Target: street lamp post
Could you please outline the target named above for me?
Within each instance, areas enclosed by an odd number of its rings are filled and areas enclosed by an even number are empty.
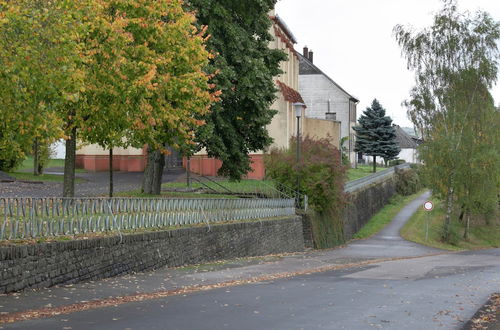
[[[305,106],[305,104],[301,103],[295,103],[293,104],[295,112],[295,115],[297,119],[297,135],[296,133],[297,145],[296,158],[297,168],[298,170],[298,166],[300,159],[300,119],[302,115],[302,111]],[[298,209],[300,206],[300,197],[299,193],[300,189],[300,176],[297,172],[296,194],[296,205]]]

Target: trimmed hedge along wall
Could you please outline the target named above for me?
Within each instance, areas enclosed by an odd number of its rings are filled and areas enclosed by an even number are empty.
[[[90,280],[94,280],[167,266],[172,267],[201,263],[217,260],[300,251],[304,249],[303,231],[301,218],[294,217],[289,219],[224,224],[200,227],[182,228],[176,230],[124,235],[122,239],[118,236],[80,240],[29,245],[0,247],[0,293],[7,293],[30,288],[39,288],[62,284],[70,284]]]

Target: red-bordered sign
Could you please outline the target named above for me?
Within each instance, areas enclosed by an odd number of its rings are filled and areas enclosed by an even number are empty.
[[[434,204],[430,201],[426,201],[423,206],[423,208],[427,211],[432,211],[434,207]]]

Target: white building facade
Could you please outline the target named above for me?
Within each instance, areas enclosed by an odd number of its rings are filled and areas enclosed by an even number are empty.
[[[299,78],[299,91],[303,98],[307,106],[306,117],[310,118],[334,120],[341,123],[340,138],[348,137],[348,140],[343,146],[348,149],[349,159],[352,167],[356,165],[356,155],[354,151],[355,143],[355,133],[353,128],[356,124],[358,99],[347,92],[314,64],[313,53],[305,46],[302,56],[299,54],[300,61]]]

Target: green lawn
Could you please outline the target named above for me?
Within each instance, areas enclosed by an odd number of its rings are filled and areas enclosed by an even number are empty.
[[[199,199],[207,198],[220,199],[218,198],[231,199],[235,199],[240,197],[233,195],[217,194],[213,193],[213,194],[190,192],[162,192],[160,196],[156,195],[151,195],[140,192],[140,190],[133,190],[135,191],[120,192],[114,193],[114,197],[125,197],[148,198],[156,198],[160,197],[165,198],[201,198]]]
[[[475,223],[471,223],[469,240],[463,239],[464,229],[464,225],[456,221],[452,221],[452,243],[446,243],[441,241],[441,234],[445,216],[445,212],[440,201],[433,200],[435,203],[435,208],[429,213],[421,209],[414,215],[401,231],[401,236],[406,239],[420,244],[447,250],[465,250],[483,248],[496,248],[500,247],[500,219],[492,219],[490,224],[486,225],[482,219],[476,220]],[[427,218],[429,221],[429,233],[428,240],[425,239],[426,227]]]
[[[43,174],[39,176],[35,176],[33,173],[33,157],[29,156],[21,163],[21,165],[13,171],[8,173],[11,176],[19,180],[35,181],[48,182],[63,182],[63,175],[47,174]],[[64,167],[64,159],[50,159],[47,164],[46,168],[51,168],[55,167],[62,168]],[[76,169],[76,173],[84,173],[87,171],[80,169]],[[78,183],[84,180],[76,178],[76,182]]]
[[[347,174],[347,181],[351,181],[365,177],[373,174],[373,167],[370,165],[359,165],[355,168],[348,169]],[[388,168],[382,167],[378,167],[376,168],[377,172],[387,169]]]
[[[354,238],[359,239],[367,238],[377,233],[390,223],[400,210],[418,196],[423,193],[423,190],[413,195],[407,196],[396,195],[390,200],[388,204],[383,207],[379,212],[372,217],[369,221],[359,232],[354,235]]]
[[[9,172],[8,174],[13,177],[19,180],[33,181],[50,182],[63,182],[63,175],[47,174],[43,174],[39,176],[35,176],[34,174],[27,172]],[[75,182],[78,183],[85,181],[76,177]]]
[[[33,157],[29,156],[22,163],[16,170],[17,171],[22,171],[33,170]],[[64,159],[50,159],[47,164],[46,168],[57,167],[64,167]]]
[[[264,193],[268,195],[278,197],[278,193],[274,190],[272,181],[250,180],[248,179],[237,182],[233,182],[228,180],[221,180],[216,183],[208,181],[202,181],[208,186],[215,190],[216,192],[212,191],[199,182],[193,181],[190,188],[196,189],[201,188],[204,190],[196,191],[163,191],[160,197],[185,198],[230,198],[228,199],[240,198],[240,196],[233,194],[241,194]],[[142,193],[138,190],[133,191],[115,193],[115,197],[136,197],[140,198],[159,197]],[[184,189],[188,188],[186,182],[173,182],[162,184],[162,189],[167,190]],[[230,191],[225,190],[223,187],[224,187]]]
[[[221,180],[216,183],[208,181],[203,181],[204,185],[195,181],[192,181],[191,188],[203,188],[208,190],[207,186],[221,193],[231,192],[236,193],[267,193],[271,194],[277,192],[273,189],[274,185],[273,182],[269,180],[257,180],[243,179],[245,180],[237,181]],[[161,186],[165,189],[184,189],[188,187],[185,181],[181,182],[166,183]]]

